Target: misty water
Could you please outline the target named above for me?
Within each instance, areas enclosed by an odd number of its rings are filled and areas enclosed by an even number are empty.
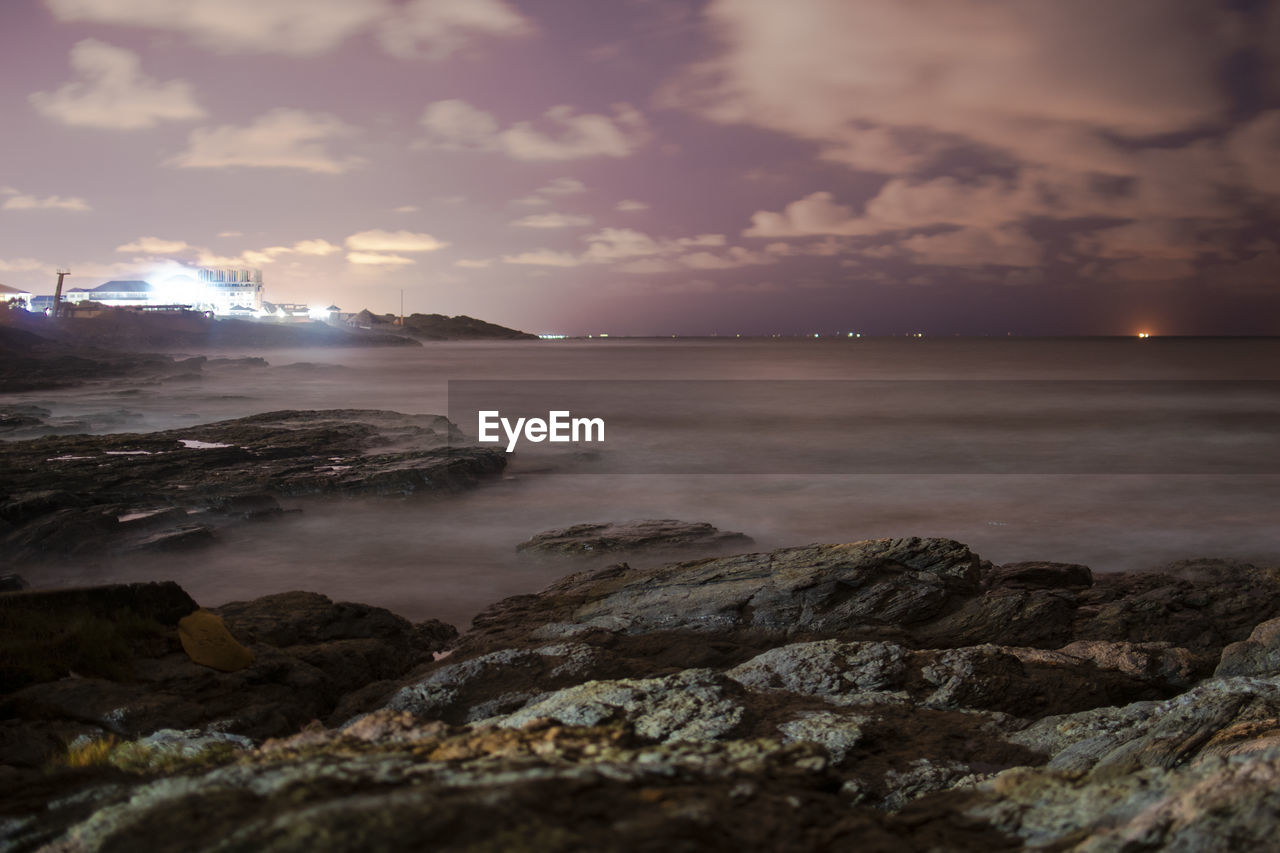
[[[5,402],[39,404],[60,417],[83,417],[101,432],[160,430],[282,409],[385,409],[409,413],[447,413],[450,380],[565,380],[595,390],[638,380],[673,382],[679,405],[664,405],[662,384],[647,384],[643,428],[629,445],[602,443],[585,465],[570,454],[516,453],[503,477],[462,495],[431,498],[286,499],[284,506],[303,510],[269,523],[233,527],[206,551],[22,567],[34,586],[173,579],[207,606],[296,588],[384,606],[413,619],[437,617],[463,627],[484,606],[510,595],[532,592],[586,564],[521,557],[513,546],[538,531],[582,522],[651,518],[703,521],[753,536],[757,549],[882,537],[933,536],[955,538],[996,563],[1035,559],[1084,563],[1098,572],[1152,568],[1180,559],[1216,557],[1280,564],[1280,453],[1273,453],[1280,416],[1276,387],[1260,380],[1280,380],[1280,340],[1260,339],[894,339],[646,340],[434,343],[419,347],[200,353],[212,356],[263,356],[268,367],[209,367],[203,379],[152,384],[123,381],[67,390],[8,395]],[[1017,450],[1072,428],[1079,446],[1107,452],[997,474],[984,464],[996,448]],[[688,402],[693,381],[724,380],[760,390],[736,418],[734,396],[703,396],[700,409]],[[892,465],[840,460],[840,452],[903,436]],[[892,410],[849,394],[850,382],[893,383]],[[1164,449],[1156,461],[1120,474],[1114,460],[1134,448]],[[680,474],[680,456],[715,459],[714,473]],[[790,448],[791,456],[753,456],[753,444]],[[799,412],[792,382],[811,384]],[[972,388],[1003,388],[995,398]],[[824,398],[820,387],[843,389]]]

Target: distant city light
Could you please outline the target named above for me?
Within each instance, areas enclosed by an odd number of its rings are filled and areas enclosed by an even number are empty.
[[[1142,339],[1150,338],[1150,334],[1147,332],[1139,332],[1138,337]]]

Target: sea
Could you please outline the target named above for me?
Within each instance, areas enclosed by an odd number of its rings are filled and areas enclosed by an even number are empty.
[[[194,425],[281,409],[374,409],[451,415],[466,435],[477,435],[479,409],[532,416],[558,410],[601,418],[603,440],[554,445],[523,440],[501,477],[450,498],[284,499],[292,512],[272,522],[231,527],[203,551],[23,566],[21,572],[36,586],[174,579],[205,607],[297,588],[386,607],[411,619],[438,618],[464,628],[476,613],[501,598],[538,591],[559,577],[610,559],[532,558],[514,547],[537,532],[581,523],[657,518],[703,521],[753,537],[752,550],[908,536],[953,538],[995,563],[1035,560],[1082,563],[1096,573],[1156,569],[1179,560],[1219,558],[1280,566],[1280,338],[844,338],[706,338],[427,343],[420,347],[190,352],[215,358],[262,357],[267,366],[208,366],[198,380],[145,383],[127,380],[4,396],[0,402],[36,404],[99,432],[138,432]],[[633,566],[659,557],[627,556]]]

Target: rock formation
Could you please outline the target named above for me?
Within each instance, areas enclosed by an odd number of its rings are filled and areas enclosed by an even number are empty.
[[[63,642],[0,703],[1,844],[12,850],[244,849],[833,850],[1265,850],[1280,831],[1280,569],[1214,560],[1190,561],[1146,573],[1095,575],[1083,566],[1042,562],[995,566],[949,539],[898,539],[796,548],[642,568],[623,565],[568,576],[542,592],[497,602],[459,638],[438,623],[413,626],[384,610],[292,592],[216,609],[228,631],[256,657],[247,669],[223,673],[194,663],[176,648],[176,620],[195,605],[173,585],[60,593],[29,591],[0,594],[0,616],[7,627],[70,608],[99,615],[85,629],[116,637],[119,658],[68,675],[75,643]],[[134,599],[134,616],[103,628],[115,602]]]

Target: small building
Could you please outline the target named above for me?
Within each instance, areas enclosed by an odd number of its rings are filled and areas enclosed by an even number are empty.
[[[86,301],[96,302],[108,307],[143,306],[155,303],[156,295],[152,286],[149,282],[138,280],[113,280],[93,288],[74,288],[63,293],[63,300],[74,305]]]
[[[31,292],[22,290],[2,284],[0,284],[0,303],[11,303],[15,302],[20,303],[22,308],[29,308],[31,300],[33,296]]]

